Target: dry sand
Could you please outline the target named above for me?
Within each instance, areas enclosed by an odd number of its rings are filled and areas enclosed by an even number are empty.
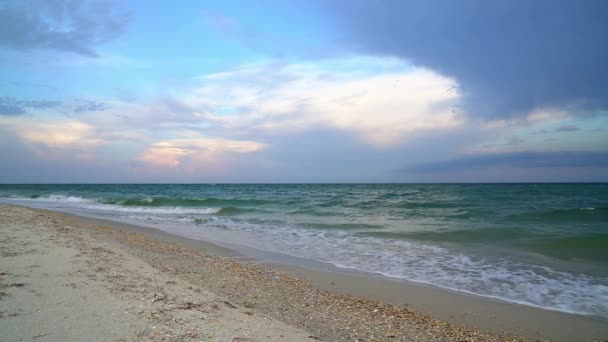
[[[2,259],[0,266],[0,341],[122,341],[145,340],[211,340],[215,341],[284,340],[309,341],[310,333],[253,312],[245,307],[237,306],[223,298],[159,269],[125,252],[117,245],[104,241],[100,234],[75,227],[43,213],[16,207],[0,206],[0,251]]]
[[[405,305],[394,305],[408,298],[408,302],[420,303],[457,300],[451,307],[454,314],[454,305],[478,302],[467,296],[446,296],[435,289],[419,291],[376,280],[286,268],[287,272],[277,271],[277,267],[244,262],[231,251],[208,243],[181,238],[154,230],[47,211],[0,205],[0,273],[0,340],[14,341],[23,340],[206,340],[228,341],[273,340],[288,341],[309,340],[450,341],[508,341],[525,340],[512,325],[506,325],[508,333],[484,321],[482,311],[459,320],[443,314],[446,321],[439,321],[426,314],[411,312]],[[603,341],[608,334],[608,322],[591,320],[578,316],[550,313],[542,324],[529,323],[532,328],[556,325],[556,333],[542,331],[524,334],[533,340],[589,340]],[[508,315],[528,314],[523,319],[527,320],[547,311],[522,311],[514,304]],[[369,295],[369,286],[399,293],[399,297]],[[492,330],[492,334],[464,327],[460,323]],[[477,310],[497,310],[485,304]]]

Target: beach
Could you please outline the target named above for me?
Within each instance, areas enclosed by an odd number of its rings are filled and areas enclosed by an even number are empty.
[[[608,39],[608,1],[440,1],[426,0],[234,1],[0,0],[0,283],[0,341],[501,341],[608,342]]]
[[[105,241],[101,231],[92,231],[48,214],[21,208],[1,206],[2,245],[1,308],[0,330],[3,341],[35,340],[40,341],[79,341],[184,340],[245,341],[250,339],[279,340],[288,335],[295,340],[309,340],[306,332],[272,319],[254,314],[244,307],[237,307],[223,298],[184,281],[168,270],[160,270],[142,260],[131,255],[118,245]]]
[[[390,282],[372,279],[352,281],[356,275],[333,274],[282,265],[271,265],[246,258],[231,250],[202,241],[189,240],[156,230],[42,210],[3,205],[0,209],[2,258],[0,330],[4,340],[215,340],[219,341],[282,340],[476,341],[563,340],[601,340],[606,336],[608,324],[605,320],[541,310],[536,323],[523,316],[530,326],[518,331],[507,325],[512,330],[498,331],[490,321],[514,319],[534,308],[512,305],[517,309],[501,311],[498,302],[487,301],[481,306],[470,296],[454,295],[462,300],[451,303],[451,316],[462,314],[464,308],[456,306],[471,302],[474,309],[487,311],[468,312],[467,319],[438,319],[428,314],[432,310],[417,311],[395,301],[396,292],[400,298],[408,298],[407,287],[390,288]],[[408,293],[415,303],[434,302],[448,298],[438,289],[427,288]],[[486,315],[500,316],[489,320]],[[382,289],[370,292],[369,287]],[[555,328],[547,331],[548,324]]]

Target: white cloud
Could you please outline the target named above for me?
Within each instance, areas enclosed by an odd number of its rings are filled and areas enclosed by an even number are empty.
[[[552,108],[538,108],[521,118],[505,119],[500,119],[489,121],[484,124],[484,127],[488,129],[499,129],[513,127],[524,127],[563,121],[572,118],[572,117],[567,110]]]
[[[250,65],[231,71],[207,75],[201,78],[204,84],[183,100],[194,107],[204,104],[214,109],[204,117],[220,128],[235,130],[290,131],[299,131],[319,127],[326,127],[353,132],[374,145],[389,145],[399,143],[422,131],[448,128],[460,125],[463,119],[454,109],[458,103],[460,95],[449,90],[457,86],[455,81],[429,70],[417,68],[411,69],[405,62],[398,69],[393,61],[388,62],[378,59],[376,68],[382,70],[372,73],[362,73],[351,59],[344,62],[345,67],[333,72],[325,65],[303,64],[281,65],[272,64]],[[220,114],[218,108],[237,108],[237,113],[230,115]]]
[[[416,68],[399,60],[364,57],[309,63],[289,64],[274,62],[243,66],[198,78],[200,85],[184,92],[146,101],[133,102],[104,99],[107,109],[101,112],[86,112],[79,114],[78,119],[51,119],[43,125],[29,124],[42,117],[22,117],[23,123],[16,131],[24,139],[58,150],[69,150],[81,146],[75,154],[91,160],[103,155],[98,147],[102,145],[112,153],[112,158],[142,162],[147,165],[156,165],[155,172],[186,172],[190,170],[215,170],[226,169],[238,159],[245,159],[244,155],[265,150],[285,136],[313,133],[320,130],[351,136],[372,147],[387,147],[396,146],[425,132],[449,129],[463,124],[464,116],[454,109],[460,100],[460,94],[450,90],[458,86],[453,80],[426,69]]]
[[[523,118],[490,122],[471,119],[458,108],[462,98],[455,81],[430,70],[415,67],[398,60],[366,57],[297,64],[271,63],[247,65],[197,78],[199,85],[184,91],[149,100],[127,101],[104,99],[105,110],[79,112],[76,118],[66,118],[59,108],[37,110],[20,117],[0,117],[0,125],[8,128],[41,158],[74,158],[103,161],[103,157],[131,163],[137,174],[144,172],[174,176],[181,173],[199,176],[206,174],[222,175],[238,165],[278,165],[291,173],[307,172],[292,160],[285,161],[287,155],[309,160],[304,165],[317,165],[321,154],[328,160],[336,160],[329,153],[354,153],[353,170],[383,154],[390,161],[402,158],[409,163],[436,158],[444,151],[479,153],[500,150],[528,150],[541,144],[526,132],[540,126],[561,122],[569,118],[567,111],[538,110]],[[337,138],[327,140],[328,144],[318,144],[320,133]],[[308,140],[290,144],[292,137]],[[429,154],[426,145],[435,147],[435,152]],[[403,147],[408,143],[415,148],[406,151]]]
[[[258,142],[233,140],[218,138],[190,137],[192,138],[167,140],[157,142],[145,149],[138,159],[144,162],[160,166],[174,168],[182,165],[186,160],[191,164],[204,165],[208,165],[214,163],[219,156],[228,153],[250,153],[259,151],[265,148],[267,145]]]
[[[35,120],[25,117],[18,117],[16,118],[0,118],[0,127],[5,126],[11,131],[34,152],[40,157],[45,159],[60,158],[72,158],[89,160],[94,158],[94,151],[100,146],[107,142],[96,134],[93,127],[85,123],[78,120],[64,119],[39,119]]]
[[[0,121],[0,125],[8,126],[24,141],[28,143],[45,145],[51,147],[60,148],[64,148],[76,145],[85,145],[89,146],[101,144],[102,140],[93,135],[94,129],[89,125],[77,120],[58,119],[52,120],[48,119],[44,121],[38,120],[32,120],[28,118],[9,118]]]

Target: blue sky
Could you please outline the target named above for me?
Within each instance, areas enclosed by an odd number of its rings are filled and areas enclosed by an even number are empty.
[[[178,3],[155,1],[33,1],[0,1],[0,182],[449,182],[608,181],[608,47],[605,38],[608,25],[603,19],[608,7],[604,1],[515,1],[509,2],[463,1],[182,1]]]

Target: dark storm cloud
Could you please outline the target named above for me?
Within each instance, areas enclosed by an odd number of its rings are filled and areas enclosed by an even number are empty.
[[[129,20],[129,13],[112,2],[104,0],[80,1],[54,0],[26,1],[9,1],[0,3],[0,46],[20,50],[34,50],[32,49],[66,51],[93,57],[98,55],[95,51],[96,45],[112,40],[121,34]]]
[[[434,172],[444,172],[477,169],[493,167],[537,168],[556,168],[567,167],[565,168],[578,167],[590,168],[597,167],[608,167],[608,152],[513,152],[511,153],[503,153],[480,155],[473,156],[433,163],[422,164],[409,168],[403,170],[406,172],[423,173]]]
[[[367,53],[398,56],[457,79],[466,98],[466,109],[473,115],[488,117],[510,117],[525,114],[536,107],[575,106],[580,110],[608,110],[608,26],[608,0],[534,0],[489,1],[483,0],[382,0],[378,1],[356,0],[335,0],[321,3],[330,8],[331,14],[345,32],[354,49]]]
[[[13,116],[25,114],[28,108],[35,109],[40,109],[53,108],[59,106],[60,102],[55,101],[41,100],[20,100],[10,97],[0,97],[0,115],[9,116]]]

